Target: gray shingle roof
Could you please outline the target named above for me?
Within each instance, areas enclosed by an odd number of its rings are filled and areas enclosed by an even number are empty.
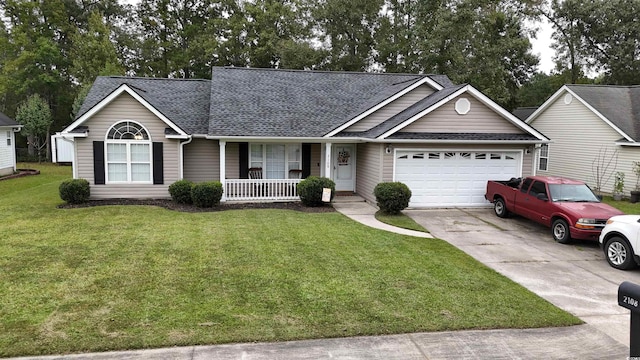
[[[0,112],[0,126],[14,126],[19,124],[13,120],[3,113]]]
[[[568,88],[599,112],[615,125],[636,141],[640,141],[640,86],[620,86],[598,85],[567,85]]]
[[[94,83],[83,104],[76,118],[80,117],[122,85],[126,84],[165,116],[184,131],[190,134],[206,134],[208,129],[209,101],[210,80],[199,80],[127,77],[98,77]]]
[[[522,121],[524,121],[539,108],[537,107],[520,107],[513,110],[512,114]]]
[[[220,136],[293,137],[321,137],[378,103],[429,75],[375,73],[306,71],[224,67],[214,68],[212,78],[209,134]],[[446,83],[445,77],[432,78],[439,83]]]

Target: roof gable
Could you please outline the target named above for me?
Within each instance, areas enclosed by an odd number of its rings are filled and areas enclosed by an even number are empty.
[[[634,86],[584,85],[577,85],[564,85],[555,93],[527,119],[527,123],[531,124],[551,106],[559,100],[561,96],[569,94],[579,101],[603,121],[628,141],[635,142],[640,141],[640,86]]]
[[[463,94],[468,94],[495,112],[500,116],[525,133],[533,136],[537,139],[543,141],[549,140],[545,136],[533,128],[517,118],[470,85],[462,85],[441,90],[422,100],[401,113],[382,124],[376,129],[369,134],[378,139],[384,139],[392,136],[419,120],[428,114],[443,106]],[[395,135],[396,138],[401,135]]]
[[[75,121],[62,132],[67,132],[72,130],[83,123],[94,114],[106,106],[122,93],[128,93],[180,135],[193,134],[206,134],[208,127],[209,89],[210,81],[204,80],[164,79],[124,77],[98,77],[94,83],[81,108]]]

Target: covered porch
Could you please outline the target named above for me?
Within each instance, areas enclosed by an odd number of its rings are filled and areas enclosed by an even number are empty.
[[[355,143],[339,144],[331,142],[307,142],[309,139],[293,139],[285,141],[276,139],[211,139],[193,139],[193,143],[185,144],[183,153],[184,161],[183,178],[197,182],[214,179],[222,183],[224,192],[221,201],[295,201],[299,199],[296,185],[309,176],[328,177],[335,181],[337,191],[355,191]],[[208,164],[201,161],[206,157]]]

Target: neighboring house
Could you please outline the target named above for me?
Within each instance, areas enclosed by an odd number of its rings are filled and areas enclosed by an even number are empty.
[[[536,171],[538,175],[552,175],[569,177],[585,181],[593,188],[597,187],[597,177],[603,179],[601,191],[609,193],[613,191],[614,177],[616,171],[625,172],[625,193],[632,191],[637,179],[631,169],[633,161],[640,161],[640,86],[581,85],[565,85],[554,94],[525,121],[551,139],[551,143],[540,148],[537,154]]]
[[[406,183],[413,192],[412,207],[485,205],[484,193],[487,179],[506,179],[533,173],[533,146],[549,142],[547,138],[469,85],[453,85],[446,76],[429,75],[304,71],[225,67],[212,69],[212,80],[156,79],[152,78],[100,77],[96,80],[74,122],[59,134],[74,143],[73,177],[86,179],[91,183],[91,198],[161,198],[169,196],[167,189],[170,184],[182,178],[194,181],[218,180],[224,184],[223,201],[296,200],[295,184],[310,175],[329,177],[335,181],[337,191],[354,192],[374,203],[373,189],[379,182],[398,181]]]
[[[14,173],[16,170],[16,161],[15,138],[15,132],[19,131],[22,126],[4,114],[0,112],[0,176],[8,175]]]

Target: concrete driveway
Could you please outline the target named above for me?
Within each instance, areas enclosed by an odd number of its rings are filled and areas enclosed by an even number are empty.
[[[617,305],[617,292],[619,284],[625,280],[640,284],[640,270],[622,271],[614,269],[608,265],[597,242],[578,241],[566,246],[554,242],[549,229],[520,217],[498,218],[491,209],[455,209],[409,210],[402,211],[430,231],[435,237],[445,240],[491,268],[520,284],[559,307],[577,316],[624,345],[629,346],[630,311]]]

